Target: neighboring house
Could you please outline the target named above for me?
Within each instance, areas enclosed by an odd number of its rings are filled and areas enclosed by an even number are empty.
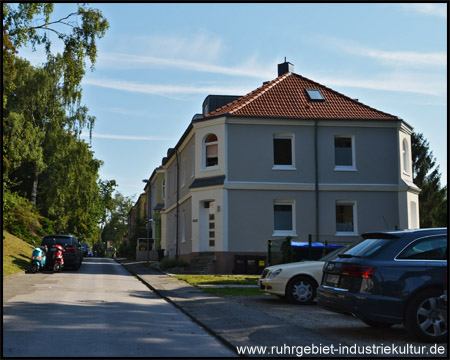
[[[356,236],[364,232],[401,228],[419,228],[418,196],[419,190],[413,183],[411,153],[411,126],[398,117],[372,108],[309,79],[294,73],[292,64],[286,62],[278,66],[279,76],[246,95],[241,97],[208,96],[203,104],[204,114],[195,116],[174,148],[169,150],[162,163],[165,173],[165,202],[162,214],[165,223],[163,232],[166,254],[171,257],[178,256],[188,261],[199,255],[210,254],[215,260],[212,271],[219,273],[232,273],[234,266],[235,255],[267,255],[267,240],[291,237],[297,241],[307,241],[309,235]]]
[[[155,169],[150,177],[150,186],[149,197],[147,197],[147,202],[149,206],[148,210],[150,215],[149,216],[150,221],[152,238],[154,239],[154,242],[152,250],[156,250],[165,249],[165,244],[161,244],[161,229],[162,225],[161,220],[161,211],[164,207],[165,176],[165,172],[162,166]]]
[[[146,200],[147,196],[146,193],[142,193],[136,202],[128,212],[128,227],[127,242],[129,243],[130,239],[136,234],[137,230],[137,226],[139,226],[137,218],[138,219],[142,220],[146,219],[146,213],[147,215],[146,206]]]

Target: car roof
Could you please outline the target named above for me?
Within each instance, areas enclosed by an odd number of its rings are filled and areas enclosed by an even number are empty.
[[[362,238],[366,239],[375,238],[379,238],[392,239],[399,238],[407,234],[421,233],[425,234],[429,233],[430,234],[442,234],[447,233],[447,228],[426,228],[422,229],[409,229],[392,231],[380,232],[368,232],[361,235]]]

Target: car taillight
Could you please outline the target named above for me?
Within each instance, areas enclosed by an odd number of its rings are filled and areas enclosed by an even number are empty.
[[[376,268],[372,266],[347,265],[343,267],[342,271],[342,275],[344,275],[356,277],[360,277],[368,279],[372,277],[375,272]]]
[[[69,246],[71,247],[66,247],[65,251],[68,252],[75,252],[75,247],[73,246]]]

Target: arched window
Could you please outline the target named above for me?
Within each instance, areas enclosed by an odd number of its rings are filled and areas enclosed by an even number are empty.
[[[205,168],[210,167],[217,166],[218,164],[218,139],[216,135],[214,134],[210,134],[205,138],[204,147],[205,151],[204,152],[205,156],[204,161],[205,159]]]
[[[406,174],[410,174],[410,162],[409,157],[410,159],[409,150],[409,145],[407,140],[403,138],[402,145],[403,164],[403,170]]]

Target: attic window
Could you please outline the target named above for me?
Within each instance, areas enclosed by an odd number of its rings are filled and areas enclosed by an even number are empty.
[[[325,101],[325,100],[320,90],[316,89],[306,89],[307,94],[310,100],[313,101]]]

